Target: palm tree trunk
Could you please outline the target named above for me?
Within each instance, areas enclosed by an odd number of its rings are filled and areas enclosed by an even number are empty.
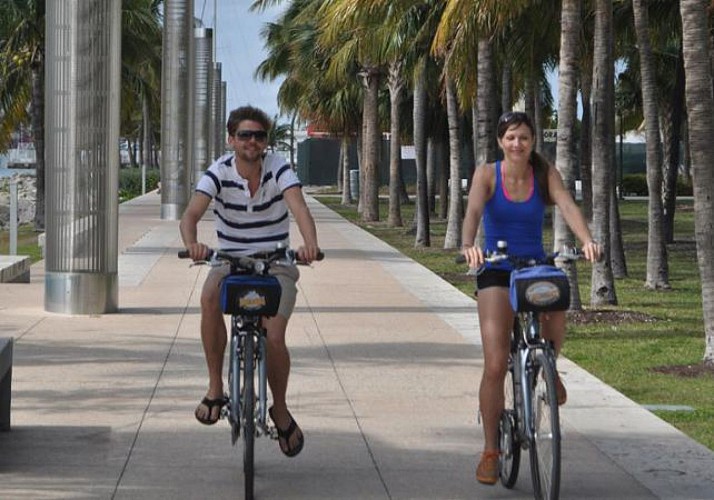
[[[436,148],[437,149],[436,153],[439,177],[439,210],[438,217],[442,220],[446,220],[448,213],[448,187],[449,165],[446,156],[447,146],[446,139],[441,135],[435,139],[437,143]]]
[[[349,157],[349,136],[345,134],[342,137],[340,143],[340,149],[341,163],[340,167],[342,171],[342,192],[341,205],[349,205],[353,203],[351,192],[350,166]]]
[[[595,0],[595,23],[592,110],[593,114],[592,147],[593,181],[593,212],[592,231],[595,238],[602,245],[604,254],[602,260],[593,265],[591,285],[591,303],[595,306],[617,303],[611,261],[610,222],[610,203],[613,162],[611,142],[614,135],[614,65],[612,41],[613,23],[613,11],[612,0]]]
[[[562,177],[566,187],[573,196],[575,189],[576,158],[575,137],[577,114],[577,57],[578,39],[580,31],[581,0],[562,0],[561,37],[559,65],[559,82],[558,126],[556,152],[556,166]],[[554,251],[565,246],[571,247],[574,243],[574,237],[557,207],[554,212],[553,224],[554,230]],[[582,306],[578,283],[577,268],[572,261],[561,265],[565,271],[569,281],[571,294],[570,306],[572,310],[581,310]]]
[[[714,100],[712,96],[712,81],[709,51],[701,49],[708,46],[708,0],[681,0],[680,6],[683,28],[683,47],[689,130],[689,140],[691,151],[694,194],[695,226],[695,237],[697,249],[697,257],[702,289],[702,309],[704,322],[705,344],[704,362],[714,366],[714,268],[711,264],[714,259],[714,201],[711,195],[711,189],[714,184],[714,170],[711,166],[711,160],[714,156],[714,143],[711,139],[714,134]]]
[[[513,80],[512,75],[513,71],[509,61],[505,61],[502,71],[501,94],[501,111],[504,112],[511,110],[512,108]]]
[[[461,158],[461,139],[460,117],[454,82],[447,74],[445,83],[446,91],[450,154],[450,198],[446,232],[444,242],[444,249],[458,249],[461,245],[461,234],[463,214],[462,205],[460,168]]]
[[[475,165],[481,165],[485,163],[495,161],[497,152],[496,133],[495,128],[494,111],[497,101],[495,65],[493,55],[492,43],[488,37],[479,38],[478,47],[478,70],[477,113],[478,113],[477,126],[478,145],[475,149]]]
[[[617,279],[627,277],[628,273],[621,227],[621,220],[619,210],[619,201],[617,193],[616,168],[612,167],[610,182],[611,189],[609,202],[610,210],[610,214],[609,218],[610,226],[609,232],[610,236],[610,255],[613,277]],[[611,142],[611,151],[615,151],[615,137],[613,136]],[[613,154],[613,166],[615,163]]]
[[[592,147],[591,110],[592,66],[587,64],[584,69],[581,62],[581,79],[582,111],[580,145],[580,171],[582,202],[582,209],[586,220],[592,221]]]
[[[404,82],[402,75],[402,66],[400,62],[393,62],[389,67],[388,85],[390,96],[390,166],[388,224],[389,227],[401,227],[403,224],[401,215],[400,178],[401,155],[400,126],[400,117],[399,110]]]
[[[664,224],[662,198],[662,152],[659,129],[659,117],[656,99],[655,64],[651,48],[649,36],[649,23],[647,7],[643,0],[632,0],[633,11],[639,52],[642,95],[646,130],[646,155],[648,195],[648,234],[647,267],[645,287],[651,289],[669,289],[667,257],[664,236]]]
[[[31,118],[33,133],[33,138],[36,156],[36,192],[34,226],[36,231],[43,231],[45,228],[45,163],[44,159],[45,155],[44,136],[44,107],[45,103],[43,69],[43,64],[40,62],[33,65],[31,72],[31,85],[32,89],[31,110]]]
[[[426,121],[427,93],[427,85],[425,65],[419,63],[419,67],[415,70],[414,81],[413,117],[415,155],[417,178],[416,221],[416,228],[415,247],[430,247],[430,231],[427,188],[426,161],[427,147]]]
[[[430,136],[427,141],[426,167],[427,181],[427,196],[429,211],[429,215],[435,215],[436,207],[436,158],[435,141],[434,137]]]
[[[677,63],[676,82],[667,105],[669,112],[667,116],[663,117],[670,129],[671,134],[664,134],[665,142],[664,154],[665,158],[665,175],[663,195],[664,217],[664,237],[666,243],[674,243],[674,221],[676,206],[676,191],[680,159],[684,110],[684,71],[682,50],[680,45],[679,56]]]

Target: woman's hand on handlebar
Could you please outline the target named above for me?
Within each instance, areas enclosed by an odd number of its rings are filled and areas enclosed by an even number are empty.
[[[188,251],[190,258],[194,261],[201,261],[206,260],[209,256],[211,252],[211,248],[204,244],[199,242],[197,242],[186,245],[186,250]]]
[[[594,263],[600,260],[602,256],[602,248],[600,244],[592,240],[590,240],[583,245],[582,250],[584,256],[589,262]]]
[[[484,255],[481,248],[477,246],[467,246],[462,248],[462,253],[466,261],[470,268],[477,268],[482,266],[485,262]]]

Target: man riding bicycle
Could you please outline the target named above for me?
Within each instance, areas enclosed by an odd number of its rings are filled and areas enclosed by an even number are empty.
[[[247,105],[231,111],[227,122],[228,142],[235,152],[219,158],[211,165],[199,181],[180,222],[180,230],[183,242],[193,260],[203,260],[208,256],[209,246],[197,240],[197,226],[212,201],[218,242],[221,250],[236,255],[258,255],[271,252],[281,243],[287,245],[289,241],[289,211],[295,220],[304,243],[297,251],[299,260],[310,263],[317,258],[319,251],[315,223],[302,194],[300,182],[290,165],[279,155],[265,152],[271,120],[262,110]],[[299,274],[295,266],[276,266],[270,270],[283,287],[277,316],[262,319],[267,332],[268,359],[268,379],[274,401],[269,413],[278,430],[280,449],[288,456],[295,456],[301,451],[304,443],[303,433],[287,409],[286,394],[290,368],[290,357],[285,341],[287,324],[295,304]],[[225,403],[222,374],[223,359],[227,341],[227,332],[219,301],[221,280],[229,273],[229,266],[211,268],[203,287],[201,298],[201,337],[209,374],[208,391],[194,412],[198,421],[207,425],[215,424]]]

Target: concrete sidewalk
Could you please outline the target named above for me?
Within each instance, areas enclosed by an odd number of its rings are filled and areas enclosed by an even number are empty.
[[[288,331],[293,362],[288,401],[307,438],[304,452],[294,460],[282,456],[275,441],[256,440],[256,498],[263,499],[533,499],[527,457],[523,458],[520,477],[514,490],[479,485],[474,478],[475,461],[481,446],[481,431],[476,422],[478,381],[481,369],[475,303],[437,276],[310,199],[326,260],[302,270],[298,303]],[[232,447],[226,422],[208,428],[197,423],[192,412],[206,389],[205,367],[199,339],[199,293],[207,269],[189,266],[175,257],[180,245],[177,222],[159,220],[159,196],[153,192],[120,207],[120,313],[111,315],[75,316],[46,313],[43,307],[44,263],[33,265],[30,284],[0,284],[0,336],[15,336],[12,431],[0,434],[0,499],[90,498],[147,499],[242,498],[242,449]],[[558,365],[569,388],[569,401],[562,411],[564,433],[561,498],[624,499],[714,499],[714,454],[563,358]],[[215,241],[208,219],[200,228],[205,241]]]

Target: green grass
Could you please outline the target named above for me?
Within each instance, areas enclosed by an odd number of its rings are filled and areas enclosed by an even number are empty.
[[[38,234],[34,229],[32,224],[23,225],[18,228],[17,254],[30,256],[32,263],[36,262],[42,259],[41,250],[37,243]],[[9,238],[10,240],[9,230],[0,230],[0,255],[8,254],[10,249]]]
[[[675,243],[668,246],[671,291],[650,291],[645,289],[647,233],[647,203],[643,201],[622,201],[620,207],[628,272],[628,277],[616,280],[617,306],[606,308],[623,314],[631,312],[634,319],[617,323],[609,321],[568,325],[568,336],[562,353],[594,375],[640,404],[686,405],[695,409],[691,412],[658,411],[657,415],[714,451],[714,377],[711,373],[693,377],[685,377],[657,372],[655,368],[676,366],[697,365],[701,362],[705,347],[700,284],[694,240],[694,218],[692,202],[680,202],[676,208]],[[414,248],[414,235],[406,231],[413,219],[414,204],[401,206],[405,228],[387,228],[386,222],[360,223],[355,207],[341,207],[339,197],[324,194],[317,197],[321,202],[438,274],[468,295],[473,296],[474,282],[464,276],[464,267],[454,263],[455,250],[442,250],[446,224],[444,220],[431,219],[431,248]],[[590,296],[590,266],[580,262],[578,272],[581,298],[587,310]],[[380,200],[380,221],[387,220],[387,201]],[[552,238],[548,223],[544,239],[549,246]]]

